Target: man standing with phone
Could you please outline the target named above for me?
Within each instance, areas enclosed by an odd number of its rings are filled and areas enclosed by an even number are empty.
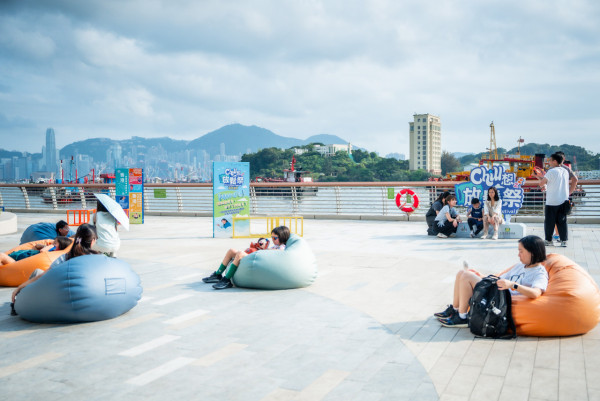
[[[543,177],[538,177],[540,187],[546,186],[546,198],[544,228],[545,234],[545,242],[546,246],[553,246],[552,238],[555,224],[558,229],[561,246],[566,248],[568,237],[567,215],[570,211],[569,194],[569,174],[567,170],[561,167],[564,158],[560,153],[555,153],[550,156],[550,168]]]

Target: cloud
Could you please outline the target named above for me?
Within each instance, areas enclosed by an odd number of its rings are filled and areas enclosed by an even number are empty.
[[[304,137],[319,133],[333,133],[371,151],[408,153],[408,125],[413,113],[429,112],[442,118],[442,147],[451,151],[482,151],[489,141],[489,123],[494,119],[500,141],[513,143],[520,134],[529,142],[563,142],[568,131],[568,141],[600,151],[590,137],[597,134],[595,94],[600,90],[600,26],[600,4],[590,0],[557,1],[452,1],[438,2],[377,0],[357,2],[331,1],[171,1],[113,0],[78,2],[59,0],[50,3],[42,1],[7,1],[0,4],[0,108],[8,121],[29,120],[41,128],[28,134],[41,137],[45,126],[52,125],[59,132],[91,136],[167,136],[189,140],[231,122],[262,126],[285,136]],[[0,126],[0,136],[8,135]]]

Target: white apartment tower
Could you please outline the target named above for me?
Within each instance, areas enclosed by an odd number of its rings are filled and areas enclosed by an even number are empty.
[[[439,117],[429,114],[414,114],[414,120],[409,122],[410,148],[410,153],[409,166],[410,170],[415,170],[422,169],[437,175],[441,174],[441,122]]]

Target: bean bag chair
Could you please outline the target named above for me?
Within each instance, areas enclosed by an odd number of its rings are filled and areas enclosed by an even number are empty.
[[[48,252],[40,252],[39,254],[5,265],[0,265],[0,286],[4,286],[15,287],[28,280],[33,271],[37,269],[47,270],[52,263],[59,257],[70,250],[70,246],[64,250]],[[34,241],[23,244],[4,253],[8,254],[20,250],[27,250],[34,249],[36,244],[49,245],[54,241],[47,239],[45,240]]]
[[[55,239],[58,235],[56,229],[56,223],[42,222],[31,225],[24,231],[20,240],[20,244],[35,241],[46,239]],[[68,234],[68,238],[72,236],[76,233],[71,229]]]
[[[21,318],[32,322],[45,323],[69,323],[98,321],[116,317],[132,309],[140,299],[142,292],[139,276],[134,272],[126,262],[103,255],[85,255],[68,260],[52,268],[36,281],[23,288],[16,298],[15,309]]]
[[[284,251],[267,250],[255,252],[243,258],[233,278],[234,284],[239,287],[273,290],[299,288],[311,285],[316,278],[317,274],[316,260],[306,241],[293,233],[288,240]]]
[[[512,296],[512,312],[518,335],[537,336],[566,336],[583,334],[596,327],[600,320],[600,290],[594,280],[585,270],[563,255],[557,254],[548,254],[544,264],[549,275],[549,282],[546,292],[536,299],[531,299],[522,295]]]

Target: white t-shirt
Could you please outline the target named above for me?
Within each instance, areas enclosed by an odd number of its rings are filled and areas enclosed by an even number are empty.
[[[552,168],[546,172],[545,177],[548,180],[546,192],[546,205],[551,206],[558,206],[564,203],[569,197],[569,175],[567,170],[559,166],[559,167]]]
[[[120,239],[115,227],[116,221],[112,215],[106,212],[96,212],[96,222],[95,224],[98,238],[94,249],[104,252],[116,252],[120,247]]]
[[[279,245],[274,245],[269,249],[280,250],[285,250],[286,245],[285,244],[281,244]]]
[[[533,288],[538,288],[545,292],[548,284],[548,275],[544,266],[540,264],[538,266],[526,268],[523,263],[518,263],[507,272],[501,275],[500,278],[509,280],[517,283],[518,284]],[[511,288],[510,291],[512,295],[517,295],[519,292]]]

